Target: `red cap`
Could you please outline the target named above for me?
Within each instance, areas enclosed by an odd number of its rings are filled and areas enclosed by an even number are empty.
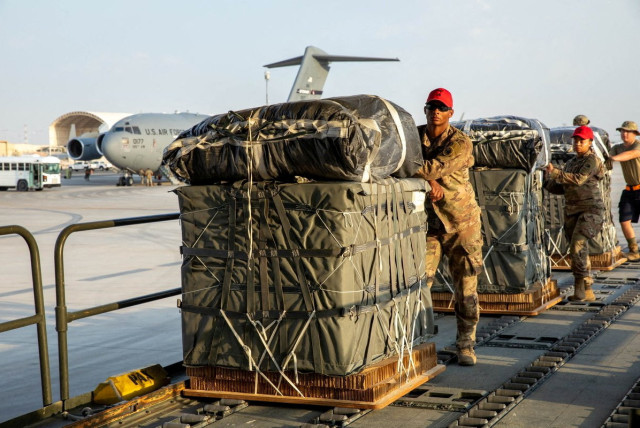
[[[442,103],[449,108],[453,108],[453,102],[451,93],[447,90],[443,88],[437,88],[430,92],[427,99],[426,103],[433,101],[438,101]]]
[[[591,128],[587,126],[578,126],[574,131],[572,137],[578,137],[582,139],[588,139],[593,140],[594,136],[593,132]]]

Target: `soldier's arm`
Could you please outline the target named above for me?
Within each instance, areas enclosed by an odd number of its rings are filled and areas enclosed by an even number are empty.
[[[415,177],[420,177],[426,180],[436,180],[460,170],[469,168],[473,165],[472,148],[471,142],[461,139],[451,143],[442,153],[433,159],[425,160],[423,166],[416,172]]]
[[[595,156],[591,156],[582,166],[579,171],[573,173],[569,173],[559,169],[554,169],[550,174],[550,178],[556,182],[562,184],[572,184],[580,186],[584,184],[590,177],[597,174],[601,169],[599,161]]]
[[[550,180],[545,180],[543,186],[546,190],[553,194],[564,194],[564,188],[561,184],[556,182],[556,181],[549,179]]]
[[[640,157],[640,150],[636,149],[631,149],[633,150],[628,150],[618,154],[611,156],[610,159],[614,161],[619,161],[619,162],[631,160]]]

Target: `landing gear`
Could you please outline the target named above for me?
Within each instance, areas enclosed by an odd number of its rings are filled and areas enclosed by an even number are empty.
[[[132,186],[134,182],[132,175],[129,173],[125,173],[124,175],[120,177],[118,181],[117,186]]]

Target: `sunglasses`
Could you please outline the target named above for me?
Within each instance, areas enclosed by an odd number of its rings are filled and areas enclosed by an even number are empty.
[[[428,110],[436,110],[436,109],[441,112],[446,112],[452,110],[451,108],[441,104],[436,105],[430,104],[426,104],[425,107],[425,111]]]

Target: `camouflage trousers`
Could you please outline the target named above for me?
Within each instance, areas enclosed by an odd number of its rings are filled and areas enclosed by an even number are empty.
[[[590,276],[591,266],[589,255],[589,246],[588,241],[596,236],[601,229],[604,221],[603,215],[596,212],[582,212],[572,215],[565,215],[564,223],[565,231],[565,235],[570,242],[570,255],[572,272],[575,278],[584,278]]]
[[[426,272],[429,287],[432,285],[443,254],[447,257],[449,268],[453,281],[455,302],[454,307],[457,323],[456,345],[460,348],[474,346],[476,337],[476,327],[479,320],[479,310],[477,290],[477,276],[482,268],[482,240],[480,230],[480,222],[474,225],[455,233],[428,233],[427,239]]]

